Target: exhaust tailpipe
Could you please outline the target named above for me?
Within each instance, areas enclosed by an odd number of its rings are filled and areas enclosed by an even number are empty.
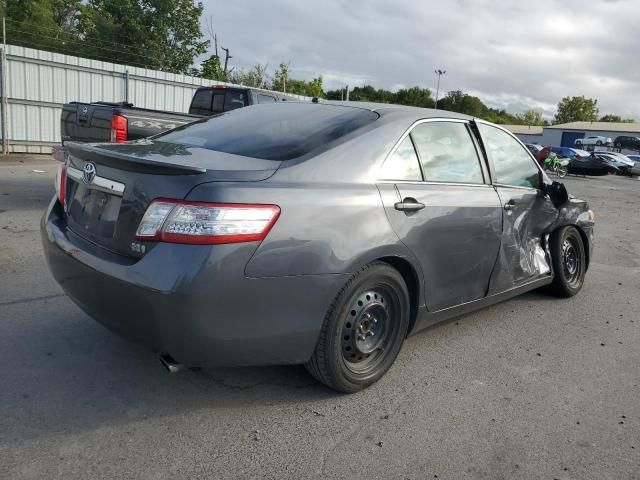
[[[162,354],[159,358],[162,364],[166,369],[170,373],[176,373],[183,369],[183,365],[179,363],[168,354]]]

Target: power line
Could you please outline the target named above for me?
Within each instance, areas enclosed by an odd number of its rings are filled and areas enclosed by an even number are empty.
[[[111,52],[122,55],[126,57],[136,57],[148,60],[153,57],[132,52],[100,46],[84,40],[70,39],[62,39],[17,29],[13,30],[36,39],[50,39],[63,45],[54,44],[53,47],[69,52],[69,51],[72,46],[66,44],[74,44],[77,46],[89,47],[102,52]],[[111,56],[104,55],[100,58],[116,61],[113,63],[121,63],[125,59]],[[152,63],[148,63],[137,63],[136,66],[141,66],[148,69]],[[51,46],[41,42],[40,46]],[[86,54],[89,52],[82,52],[82,54]],[[37,41],[33,42],[37,45]]]
[[[117,46],[126,48],[130,48],[131,44],[131,38],[120,34],[114,34],[110,33],[109,35],[113,37],[120,38],[127,40],[127,43],[116,42],[112,40],[107,40],[99,39],[103,43],[108,43]],[[72,32],[66,32],[63,30],[45,26],[39,25],[29,25],[29,28],[33,28],[37,29],[41,31],[45,30],[57,34],[72,35],[72,38],[77,38],[80,40],[85,40],[79,37],[73,37]],[[6,21],[13,24],[17,26],[16,30],[23,31],[20,27],[24,28],[24,25],[20,22],[13,20],[7,18]]]

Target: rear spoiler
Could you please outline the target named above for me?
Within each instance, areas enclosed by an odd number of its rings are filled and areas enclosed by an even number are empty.
[[[99,164],[127,171],[161,175],[186,175],[203,174],[207,171],[205,168],[196,166],[172,163],[168,161],[156,160],[152,160],[122,153],[100,147],[100,144],[91,144],[72,142],[67,142],[64,146],[67,151],[70,155],[86,161],[93,161]],[[108,145],[117,145],[115,144],[105,144]]]

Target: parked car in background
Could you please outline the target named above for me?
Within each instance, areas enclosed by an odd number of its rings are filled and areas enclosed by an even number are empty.
[[[196,121],[208,116],[256,104],[273,103],[286,100],[296,101],[296,98],[272,91],[245,87],[230,87],[218,85],[209,87],[200,87],[194,92],[188,114],[183,114],[135,107],[129,103],[112,103],[104,102],[88,103],[71,102],[63,106],[61,117],[61,134],[63,144],[68,141],[91,142],[112,142],[117,143],[144,138]]]
[[[586,137],[574,140],[574,145],[595,146],[610,145],[612,142],[611,138],[602,136],[586,136]]]
[[[376,382],[392,365],[406,337],[436,323],[543,286],[554,295],[569,297],[580,292],[592,253],[594,216],[587,203],[569,196],[563,185],[549,180],[520,141],[506,129],[454,112],[387,105],[283,102],[238,109],[151,138],[122,144],[69,144],[66,162],[60,164],[56,193],[41,221],[41,236],[49,269],[72,301],[111,330],[155,348],[168,366],[235,366],[303,363],[314,377],[337,391],[356,392]]]
[[[585,151],[579,150],[573,148],[558,146],[547,147],[551,150],[550,151],[557,154],[558,156],[566,158],[573,158],[577,155],[584,156],[588,156],[591,154]],[[580,154],[577,152],[583,152]]]
[[[640,162],[640,155],[636,154],[630,154],[632,155],[627,155],[627,159],[628,158],[636,162]]]
[[[572,158],[568,166],[570,174],[596,176],[602,176],[610,174],[620,174],[621,172],[619,168],[615,166],[611,160],[605,157],[594,154],[587,156],[576,156]]]
[[[614,165],[620,169],[621,174],[626,175],[637,175],[640,168],[640,163],[632,159],[628,156],[620,153],[614,152],[594,152],[599,156],[609,159]]]
[[[525,145],[534,156],[537,156],[544,147],[542,145],[534,144],[525,144]]]
[[[619,136],[615,138],[613,143],[615,148],[622,149],[628,149],[633,150],[640,151],[640,137],[636,136]]]

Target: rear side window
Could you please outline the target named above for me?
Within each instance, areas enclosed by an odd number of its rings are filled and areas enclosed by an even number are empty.
[[[274,103],[277,101],[275,97],[269,95],[259,94],[258,95],[258,103],[262,104],[267,103]]]
[[[540,182],[539,171],[529,153],[523,146],[510,135],[498,128],[485,124],[479,123],[478,127],[482,136],[483,141],[493,162],[496,176],[496,182],[505,185],[518,186],[534,188],[538,188]]]
[[[419,155],[426,181],[482,184],[484,180],[477,151],[465,123],[455,122],[429,122],[417,125],[411,132]]]
[[[223,91],[223,93],[219,93],[215,92],[213,97],[212,108],[212,112],[215,113],[221,113],[224,111],[224,107],[225,95]]]
[[[253,106],[211,117],[176,129],[156,137],[155,141],[186,145],[250,157],[273,160],[286,160],[300,157],[374,122],[378,117],[377,113],[365,109],[308,103],[280,102],[274,104]]]
[[[378,175],[378,179],[385,180],[422,181],[422,176],[419,165],[419,161],[410,136],[406,136],[394,152],[385,161]]]
[[[204,89],[196,91],[194,95],[190,109],[190,113],[196,115],[208,115],[211,113],[211,109],[213,92],[211,89]]]
[[[247,105],[246,97],[246,93],[241,91],[227,90],[226,94],[224,106],[224,111],[228,111],[236,109],[241,108]]]

